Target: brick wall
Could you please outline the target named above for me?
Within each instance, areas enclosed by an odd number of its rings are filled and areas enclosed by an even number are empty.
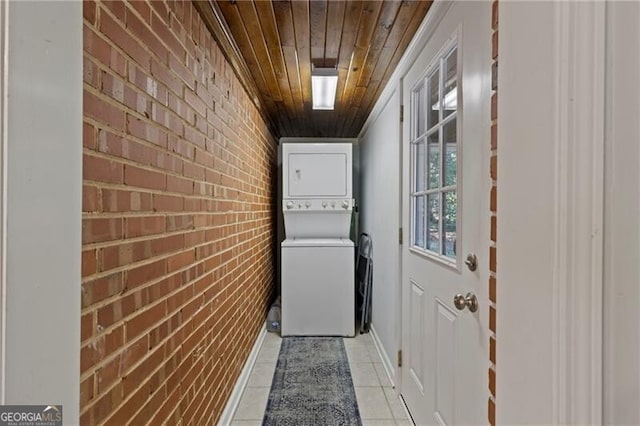
[[[274,172],[275,140],[200,19],[191,2],[174,1],[84,2],[84,95],[82,305],[81,332],[81,424],[117,424],[134,423],[211,424],[218,419],[266,315],[266,306],[273,293]]]
[[[493,60],[492,67],[491,125],[490,147],[491,151],[490,168],[490,173],[492,185],[490,195],[490,209],[491,213],[490,222],[490,274],[489,281],[490,321],[489,354],[490,366],[488,372],[488,379],[490,395],[488,403],[488,420],[490,425],[494,426],[496,422],[495,416],[496,408],[495,404],[496,396],[496,294],[497,277],[496,275],[497,251],[496,243],[497,239],[497,134],[497,101],[498,79],[498,11],[499,5],[498,0],[494,0],[492,6],[492,56]]]

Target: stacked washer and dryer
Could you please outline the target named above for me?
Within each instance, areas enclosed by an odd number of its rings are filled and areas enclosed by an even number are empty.
[[[281,246],[281,336],[355,336],[354,243],[350,239],[351,217],[354,204],[352,189],[352,145],[348,143],[284,143],[282,147],[283,193],[282,205],[286,237]]]

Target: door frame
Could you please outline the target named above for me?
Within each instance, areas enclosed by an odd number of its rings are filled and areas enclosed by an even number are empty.
[[[497,388],[496,421],[502,423],[596,424],[602,421],[603,248],[605,83],[605,40],[606,16],[604,3],[560,2],[527,4],[500,2],[500,78],[498,94],[498,140],[500,145],[497,218],[498,228]],[[549,31],[540,34],[538,22],[549,22]],[[548,229],[547,236],[533,235],[536,229]],[[536,371],[523,369],[522,365],[537,365]],[[514,79],[524,72],[528,78]],[[526,408],[516,402],[527,400]],[[536,216],[529,212],[537,208]]]

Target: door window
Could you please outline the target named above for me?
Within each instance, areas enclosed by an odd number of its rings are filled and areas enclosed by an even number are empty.
[[[411,121],[411,151],[412,177],[411,200],[412,248],[449,262],[457,260],[458,220],[458,165],[459,151],[458,128],[459,122],[458,115],[458,67],[457,48],[454,44],[441,55],[429,69],[424,79],[412,90]]]

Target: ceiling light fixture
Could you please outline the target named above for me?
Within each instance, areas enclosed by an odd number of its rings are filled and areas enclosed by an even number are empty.
[[[314,110],[333,110],[334,106],[337,88],[338,77],[337,68],[320,68],[312,67],[312,101]]]

